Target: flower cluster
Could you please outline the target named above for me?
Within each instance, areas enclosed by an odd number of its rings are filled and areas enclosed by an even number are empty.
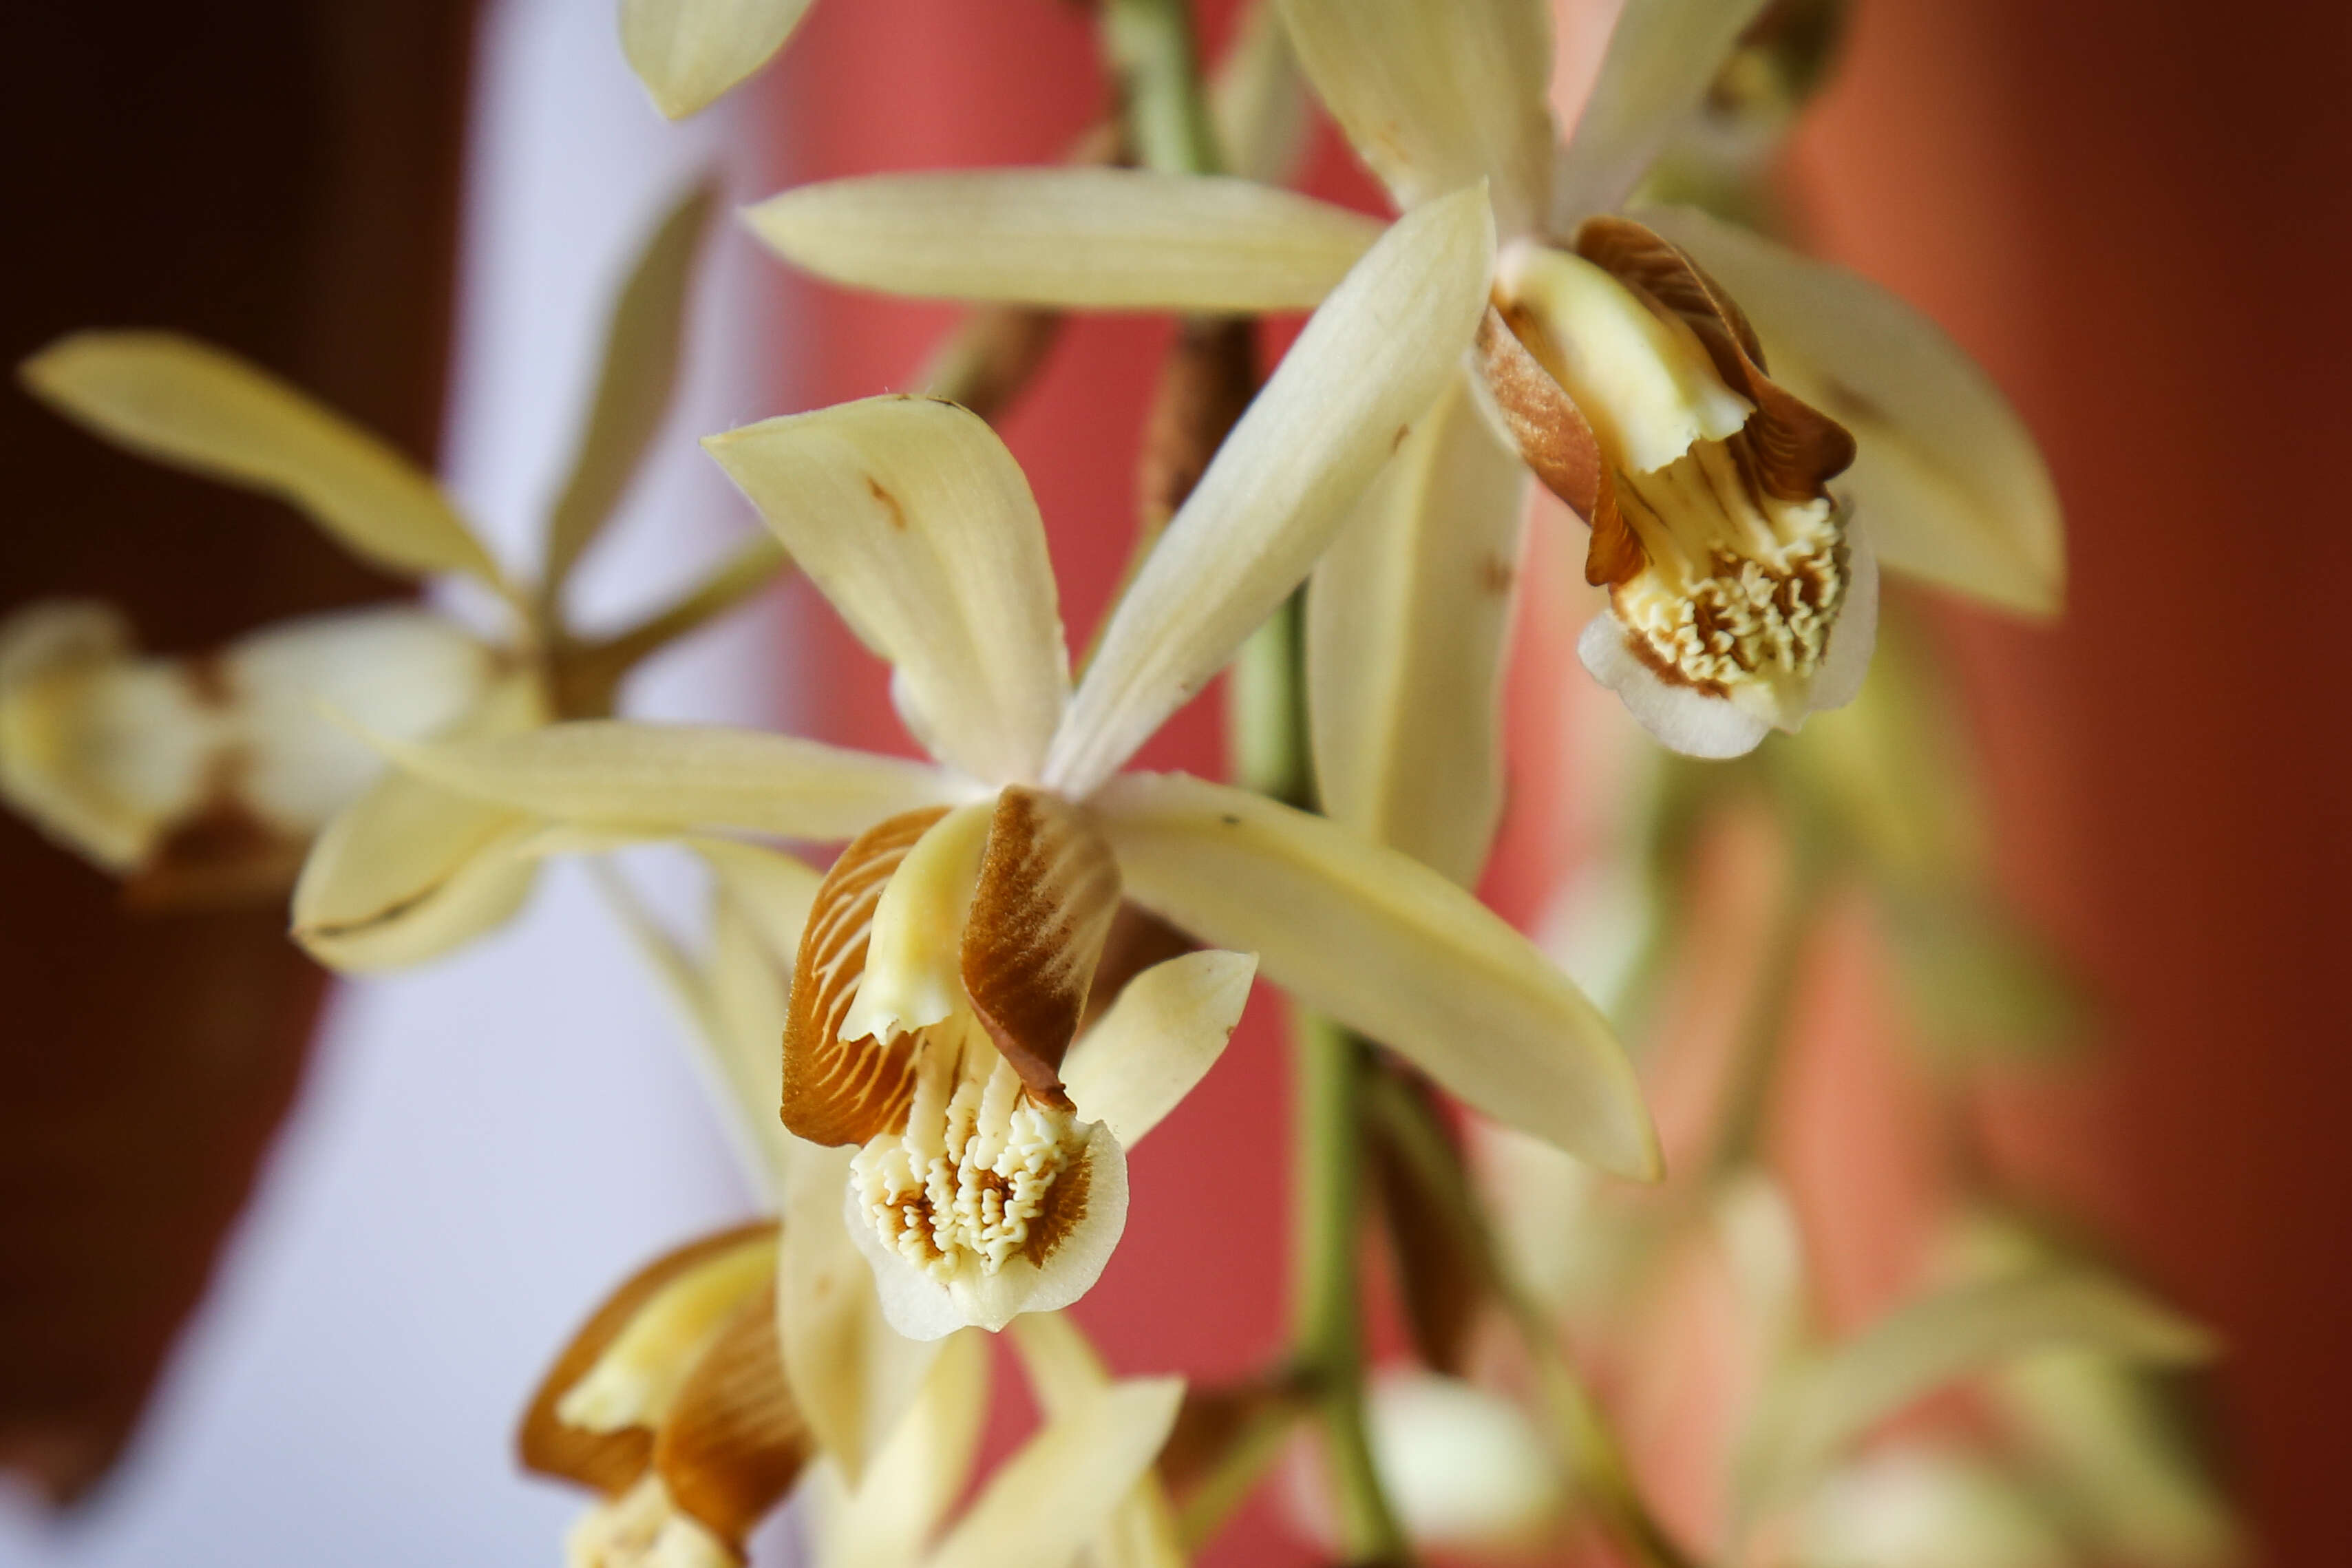
[[[1625,1325],[1669,1253],[1727,1258],[1750,1331],[1723,1561],[1784,1547],[1809,1563],[1945,1561],[1869,1543],[1879,1513],[1933,1518],[1994,1461],[1858,1449],[1882,1415],[1967,1373],[2074,1356],[2035,1411],[2137,1387],[2137,1368],[2200,1355],[2195,1330],[1989,1206],[1949,1283],[1843,1344],[1814,1323],[1795,1222],[1755,1142],[1756,1052],[1699,1176],[1643,1206],[1601,1182],[1666,1174],[1627,1038],[1643,1038],[1706,822],[1761,789],[1789,835],[1786,939],[1764,952],[1759,1038],[1779,1031],[1796,942],[1832,871],[1861,867],[1894,909],[1980,915],[1993,900],[1967,852],[1912,864],[1883,845],[1940,785],[1856,763],[1918,765],[1885,726],[1929,709],[1902,660],[1855,702],[1880,642],[1880,568],[2032,616],[2057,611],[2064,570],[2056,501],[2032,442],[1990,382],[1924,319],[1863,280],[1644,185],[1710,113],[1738,113],[1769,23],[1757,0],[1625,0],[1580,102],[1560,97],[1543,0],[1282,0],[1252,12],[1214,88],[1202,82],[1180,0],[1105,0],[1101,27],[1128,91],[1110,155],[1049,168],[884,174],[800,186],[745,209],[750,231],[794,265],[860,288],[1033,311],[1181,312],[1180,355],[1248,341],[1248,318],[1307,312],[1265,384],[1179,409],[1182,451],[1120,597],[1075,673],[1036,500],[986,417],[1024,371],[1018,333],[974,332],[932,389],[782,415],[703,438],[769,533],[684,598],[609,638],[569,627],[563,587],[661,421],[708,194],[690,195],[651,238],[616,310],[594,408],[530,584],[499,565],[434,484],[363,431],[221,352],[156,333],[81,333],[26,363],[35,395],[126,448],[286,499],[370,562],[484,584],[508,621],[500,636],[406,605],[273,628],[200,658],[145,659],[103,606],[42,605],[0,626],[0,792],[58,838],[153,895],[291,894],[295,939],[338,970],[392,968],[446,953],[514,914],[546,858],[667,843],[709,872],[708,929],[681,942],[614,877],[604,885],[709,1059],[772,1213],[646,1264],[562,1351],[522,1420],[522,1462],[601,1494],[569,1543],[575,1564],[729,1564],[784,1499],[804,1494],[811,1562],[1179,1563],[1261,1475],[1300,1415],[1324,1417],[1301,1519],[1354,1561],[1400,1561],[1415,1544],[1524,1549],[1597,1527],[1641,1563],[1683,1563],[1561,1332]],[[1230,1385],[1111,1376],[1069,1318],[1127,1230],[1130,1151],[1215,1067],[1262,975],[1297,1007],[1303,1149],[1299,1336],[1276,1371]],[[1602,896],[1580,881],[1561,907],[1645,948],[1591,1000],[1576,941],[1532,942],[1475,896],[1505,805],[1502,678],[1529,514],[1581,526],[1582,667],[1639,721],[1653,813],[1628,817]],[[616,684],[639,658],[740,601],[790,563],[880,661],[919,761],[780,734],[614,718]],[[621,0],[622,45],[663,113],[695,113],[781,48],[808,0]],[[1287,794],[1128,765],[1171,714],[1271,645],[1275,742],[1311,761]],[[1386,222],[1283,188],[1307,87],[1394,201]],[[1361,1227],[1381,1217],[1421,1371],[1367,1378]],[[1043,1419],[971,1497],[995,1332],[1018,1346]],[[1929,963],[1982,957],[1948,921],[1916,947]],[[2137,1405],[2090,1446],[2145,1443]],[[2218,1503],[2192,1521],[2226,1544]]]

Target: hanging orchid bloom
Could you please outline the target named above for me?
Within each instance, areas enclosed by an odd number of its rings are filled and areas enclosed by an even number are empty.
[[[1283,0],[1281,9],[1304,70],[1363,157],[1405,210],[1484,180],[1500,239],[1489,311],[1474,328],[1483,394],[1529,468],[1592,527],[1585,575],[1611,597],[1579,645],[1584,663],[1666,744],[1696,755],[1730,756],[1853,696],[1874,642],[1877,561],[2025,614],[2052,614],[2062,594],[2063,555],[2055,497],[2032,441],[1997,392],[1927,321],[1857,279],[1686,210],[1615,214],[1660,148],[1690,117],[1761,0],[1626,0],[1566,146],[1558,146],[1548,96],[1553,49],[1545,0]],[[1357,215],[1234,179],[1124,171],[1014,170],[871,177],[803,187],[751,209],[753,229],[783,256],[825,277],[896,292],[1080,308],[1246,311],[1303,307],[1318,299],[1371,232]]]
[[[697,188],[670,208],[645,244],[611,317],[596,395],[570,473],[547,519],[540,584],[528,590],[509,578],[446,493],[390,446],[273,375],[223,351],[169,332],[92,331],[71,334],[25,362],[20,374],[35,395],[98,435],[143,456],[288,500],[354,556],[394,574],[460,575],[486,587],[511,614],[506,635],[486,637],[456,618],[420,606],[377,606],[299,618],[194,658],[140,658],[122,616],[104,605],[79,602],[34,605],[0,624],[0,796],[58,837],[155,900],[294,894],[295,935],[323,963],[355,971],[418,963],[495,926],[520,907],[543,855],[563,846],[530,819],[392,775],[368,740],[494,735],[611,708],[617,683],[636,662],[772,581],[782,557],[764,536],[669,607],[612,637],[583,637],[566,626],[562,603],[571,571],[597,538],[668,409],[687,296],[713,193]]]
[[[970,1335],[948,1341],[924,1361],[868,1453],[854,1458],[832,1447],[806,1413],[786,1355],[795,1302],[778,1300],[779,1226],[766,1220],[706,1237],[656,1258],[607,1296],[557,1356],[527,1405],[516,1442],[524,1468],[603,1494],[570,1533],[565,1559],[574,1568],[740,1568],[749,1534],[812,1473],[823,1480],[812,1542],[817,1568],[903,1568],[911,1563],[959,1564],[982,1542],[1006,1562],[1064,1562],[1091,1544],[1111,1568],[1161,1568],[1181,1563],[1165,1501],[1150,1468],[1172,1424],[1184,1387],[1179,1378],[1113,1381],[1074,1325],[1049,1316],[1020,1342],[1046,1415],[1045,1426],[1002,1465],[958,1519],[988,1408],[986,1345]]]
[[[1453,377],[1492,269],[1486,199],[1472,191],[1426,205],[1389,231],[1318,310],[1136,574],[1073,693],[1042,523],[1021,471],[984,423],[950,404],[896,396],[767,421],[707,444],[860,637],[893,664],[898,710],[941,765],[930,767],[782,738],[683,728],[580,723],[479,743],[396,747],[402,764],[428,782],[502,806],[584,824],[740,828],[811,839],[856,836],[817,893],[797,961],[781,1089],[785,1125],[806,1140],[851,1149],[847,1219],[873,1259],[893,1324],[923,1338],[1067,1302],[1093,1282],[1124,1220],[1123,1131],[1101,1099],[1199,1076],[1176,1042],[1218,1034],[1187,1025],[1223,988],[1168,999],[1166,1026],[1138,1030],[1131,1061],[1069,1050],[1109,921],[1123,894],[1205,942],[1259,953],[1265,971],[1306,1003],[1410,1057],[1466,1102],[1630,1176],[1654,1173],[1657,1150],[1633,1073],[1601,1018],[1521,937],[1453,882],[1328,820],[1187,775],[1120,774],[1118,769],[1170,713],[1197,693],[1306,573],[1371,474]]]

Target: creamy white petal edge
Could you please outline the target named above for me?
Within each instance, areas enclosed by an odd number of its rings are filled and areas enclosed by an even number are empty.
[[[667,119],[679,120],[698,111],[760,68],[785,43],[812,0],[621,0],[620,26],[624,53],[657,108]]]
[[[406,773],[467,796],[551,819],[660,828],[725,827],[822,841],[847,838],[887,816],[929,805],[956,804],[982,793],[971,782],[920,763],[761,731],[601,720],[565,722],[516,735],[473,741],[381,744]]]
[[[1764,341],[1776,379],[1853,430],[1857,461],[1835,484],[1851,496],[1886,567],[2023,615],[2048,617],[2062,606],[2065,583],[2064,530],[2055,487],[2031,433],[1987,374],[1931,321],[1891,294],[1846,269],[1797,255],[1764,238],[1688,208],[1656,208],[1635,216],[1694,256],[1741,305]]]
[[[1549,201],[1557,134],[1546,97],[1553,53],[1549,5],[1541,0],[1280,0],[1280,10],[1303,69],[1360,155],[1406,208],[1483,178],[1489,181],[1498,229],[1507,239],[1538,229]]]
[[[1308,706],[1317,784],[1325,812],[1368,837],[1402,850],[1465,886],[1474,883],[1487,854],[1503,804],[1502,672],[1525,509],[1525,471],[1517,454],[1493,435],[1465,384],[1457,378],[1377,477],[1309,579],[1306,619]]]
[[[991,1349],[987,1337],[973,1330],[926,1348],[938,1352],[914,1402],[846,1486],[819,1487],[814,1521],[818,1562],[827,1568],[904,1568],[917,1562],[967,1488],[989,1406]],[[829,1462],[817,1472],[825,1480],[837,1479]]]
[[[762,422],[706,438],[704,445],[857,635],[895,668],[896,690],[924,742],[943,759],[993,783],[1033,781],[1068,698],[1067,659],[1042,520],[1018,464],[986,424],[966,409],[930,398],[879,397]]]
[[[1113,1385],[1107,1365],[1068,1313],[1032,1313],[1014,1321],[1011,1337],[1047,1422],[1080,1415],[1091,1402]],[[1150,1467],[1139,1475],[1089,1544],[1086,1560],[1094,1568],[1183,1568],[1187,1561],[1165,1487]]]
[[[1528,941],[1468,893],[1436,872],[1332,823],[1239,790],[1175,773],[1121,776],[1098,794],[1094,802],[1118,857],[1129,896],[1207,942],[1259,952],[1265,973],[1304,1003],[1406,1056],[1472,1108],[1541,1137],[1617,1174],[1649,1179],[1662,1167],[1656,1139],[1633,1071],[1605,1019]]]
[[[1243,1015],[1257,966],[1255,954],[1212,951],[1172,958],[1140,973],[1129,983],[1108,1013],[1074,1047],[1063,1066],[1064,1084],[1081,1118],[1104,1123],[1123,1146],[1130,1149],[1191,1091],[1218,1059]]]
[[[1551,215],[1554,230],[1568,234],[1582,217],[1612,209],[1624,199],[1660,149],[1698,105],[1765,0],[1624,0],[1593,83],[1556,166]]]
[[[402,572],[459,571],[497,585],[502,581],[490,558],[429,477],[386,443],[275,376],[230,353],[179,334],[163,331],[85,331],[67,337],[24,363],[19,372],[27,388],[54,407],[126,448],[207,476],[278,496],[299,508],[341,543],[366,560]]]
[[[1114,612],[1048,758],[1046,783],[1079,797],[1114,773],[1174,710],[1199,691],[1309,570],[1373,475],[1456,372],[1485,305],[1494,254],[1494,226],[1481,189],[1471,188],[1422,206],[1395,224],[1316,313],[1168,527]]]
[[[747,208],[743,217],[755,235],[789,261],[835,281],[896,294],[1076,308],[1249,312],[1311,308],[1335,286],[1380,234],[1378,223],[1346,209],[1241,179],[1076,167],[872,175],[802,186]]]

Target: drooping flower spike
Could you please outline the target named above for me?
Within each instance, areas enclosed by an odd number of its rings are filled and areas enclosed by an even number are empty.
[[[572,569],[595,542],[669,407],[687,298],[714,193],[696,187],[669,207],[648,236],[611,314],[597,391],[569,475],[546,521],[543,560],[535,589],[511,582],[448,495],[394,447],[277,377],[219,349],[165,331],[85,331],[59,340],[20,367],[28,391],[96,435],[152,458],[287,500],[355,556],[393,574],[469,576],[513,612],[507,635],[488,638],[456,618],[419,605],[381,605],[305,617],[252,633],[216,651],[169,658],[138,656],[122,616],[95,603],[37,603],[0,623],[0,797],[152,901],[294,895],[296,936],[321,961],[345,970],[387,967],[428,958],[499,922],[521,904],[541,859],[565,846],[530,819],[385,773],[369,736],[397,740],[508,733],[559,716],[609,711],[615,684],[634,662],[772,580],[782,558],[764,536],[673,605],[609,639],[573,635],[561,605]]]
[[[1316,1008],[1406,1054],[1469,1104],[1628,1175],[1654,1173],[1657,1147],[1632,1071],[1602,1019],[1526,941],[1449,879],[1325,819],[1185,775],[1118,773],[1166,716],[1199,691],[1307,572],[1370,476],[1451,382],[1491,275],[1491,223],[1482,193],[1428,203],[1389,231],[1318,310],[1137,574],[1072,692],[1041,519],[1015,463],[981,420],[949,404],[888,397],[778,419],[712,438],[708,445],[860,637],[892,663],[898,710],[942,766],[929,767],[783,738],[684,728],[581,723],[471,744],[397,747],[403,765],[436,784],[506,807],[591,824],[739,828],[814,839],[856,836],[818,892],[800,952],[785,1041],[783,1119],[803,1138],[854,1149],[847,1219],[873,1259],[893,1323],[918,1337],[1066,1303],[1093,1282],[1123,1221],[1123,1099],[1147,1095],[1154,1117],[1204,1068],[1181,1045],[1230,1028],[1225,985],[1170,986],[1122,1064],[1069,1049],[1108,923],[1122,894],[1210,944],[1256,952],[1266,973]]]
[[[1873,643],[1876,561],[2025,614],[2051,614],[2062,594],[2063,555],[2055,497],[2032,441],[1994,389],[1927,321],[1859,279],[1688,211],[1612,216],[1660,148],[1691,115],[1760,0],[1627,0],[1566,147],[1557,146],[1547,95],[1552,48],[1546,0],[1283,0],[1281,9],[1304,69],[1361,155],[1405,209],[1484,179],[1500,237],[1492,312],[1477,327],[1483,387],[1528,467],[1593,527],[1586,576],[1612,597],[1580,645],[1585,663],[1665,742],[1695,755],[1733,755],[1853,694]],[[754,231],[788,258],[832,279],[894,291],[1070,307],[1245,310],[1310,305],[1344,259],[1352,214],[1228,179],[1118,171],[1015,170],[843,180],[782,194],[749,213]],[[1447,493],[1433,489],[1422,503],[1464,514]],[[1482,681],[1492,660],[1465,659],[1462,674]],[[1365,660],[1323,660],[1331,680]],[[1507,542],[1503,521],[1472,530]]]

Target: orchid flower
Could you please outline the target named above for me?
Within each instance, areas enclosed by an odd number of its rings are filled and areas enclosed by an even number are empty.
[[[640,659],[770,581],[782,558],[764,536],[669,607],[612,637],[583,637],[566,626],[561,603],[570,574],[606,521],[669,407],[686,299],[713,193],[698,188],[673,206],[648,237],[613,310],[596,394],[571,470],[547,517],[541,581],[528,592],[509,579],[451,498],[391,447],[271,374],[225,352],[168,332],[94,331],[73,334],[25,362],[25,384],[60,413],[131,451],[289,501],[342,547],[375,567],[407,575],[458,574],[486,587],[510,613],[507,634],[487,637],[455,617],[424,607],[383,605],[305,617],[252,634],[218,651],[174,658],[139,658],[119,613],[82,601],[34,605],[0,626],[0,796],[103,868],[131,878],[134,894],[166,899],[293,893],[296,935],[320,960],[344,970],[385,967],[430,957],[505,920],[528,894],[539,859],[565,845],[533,823],[385,772],[371,737],[398,740],[509,733],[562,715],[609,711],[617,682]]]
[[[783,1290],[778,1224],[769,1219],[723,1231],[664,1253],[604,1300],[557,1356],[526,1407],[516,1443],[525,1468],[604,1494],[572,1530],[565,1556],[577,1568],[740,1568],[749,1533],[812,1472],[822,1478],[813,1546],[817,1568],[904,1568],[907,1563],[964,1564],[983,1546],[991,1562],[1064,1563],[1091,1543],[1101,1568],[1167,1568],[1182,1563],[1167,1503],[1150,1470],[1184,1392],[1179,1378],[1114,1381],[1076,1325],[1056,1315],[1030,1319],[1019,1343],[1045,1415],[1045,1426],[1003,1464],[952,1526],[949,1516],[966,1489],[988,1405],[986,1345],[969,1334],[947,1341],[923,1360],[869,1455],[837,1450],[805,1408],[804,1385],[788,1363],[795,1316],[804,1304]]]
[[[1528,467],[1592,527],[1585,576],[1611,596],[1579,644],[1582,660],[1664,742],[1694,755],[1733,756],[1856,691],[1873,644],[1878,562],[2027,615],[2055,611],[2063,558],[2054,495],[2031,438],[1990,384],[1923,318],[1857,278],[1687,210],[1613,211],[1696,104],[1761,0],[1626,0],[1567,145],[1557,145],[1547,91],[1553,52],[1545,0],[1284,0],[1281,9],[1304,70],[1363,158],[1406,211],[1483,180],[1499,234],[1490,312],[1475,326],[1482,393]],[[788,258],[827,278],[896,292],[1078,308],[1247,311],[1304,307],[1318,300],[1371,232],[1356,214],[1231,178],[1137,172],[1026,170],[866,177],[799,188],[750,210],[753,230]],[[1476,531],[1508,539],[1502,521]]]
[[[898,1331],[925,1339],[1066,1304],[1092,1284],[1124,1222],[1124,1142],[1205,1069],[1196,1042],[1223,1040],[1223,985],[1173,986],[1118,1049],[1069,1050],[1108,926],[1123,894],[1208,944],[1248,951],[1303,1002],[1408,1056],[1464,1100],[1627,1175],[1654,1174],[1657,1147],[1630,1067],[1601,1016],[1521,936],[1453,882],[1326,819],[1187,775],[1118,773],[1166,716],[1197,693],[1306,573],[1366,480],[1454,376],[1491,269],[1488,206],[1474,190],[1419,208],[1370,249],[1316,315],[1160,539],[1109,617],[1085,678],[1072,691],[1042,521],[1018,466],[982,420],[948,403],[893,396],[766,421],[706,442],[860,637],[892,664],[898,710],[938,763],[927,765],[778,737],[701,729],[583,722],[478,742],[392,747],[415,776],[499,807],[579,824],[852,838],[817,892],[798,956],[783,1050],[782,1121],[800,1138],[850,1150],[845,1210]]]

